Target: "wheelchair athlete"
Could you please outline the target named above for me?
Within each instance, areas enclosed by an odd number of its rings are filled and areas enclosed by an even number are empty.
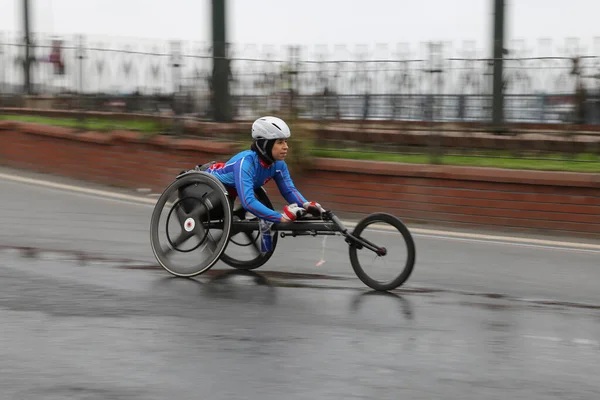
[[[289,150],[287,139],[292,135],[288,126],[281,118],[269,116],[257,119],[252,126],[252,136],[254,140],[250,149],[240,152],[224,163],[214,163],[205,170],[214,176],[222,182],[232,196],[238,195],[242,206],[248,211],[262,220],[273,223],[288,222],[294,221],[307,213],[317,216],[325,211],[319,203],[306,200],[295,187],[286,164],[284,160]],[[285,206],[282,213],[275,212],[264,205],[255,197],[254,190],[264,185],[273,178],[281,194],[289,204]]]

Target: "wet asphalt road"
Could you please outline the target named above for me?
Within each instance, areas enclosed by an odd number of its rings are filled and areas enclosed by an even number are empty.
[[[1,399],[160,399],[173,398],[248,399],[335,399],[358,398],[465,399],[546,398],[597,399],[600,395],[600,293],[600,251],[556,248],[446,237],[442,234],[415,236],[418,253],[416,270],[405,286],[389,295],[370,292],[353,274],[342,238],[328,237],[324,265],[317,267],[323,240],[317,237],[280,240],[275,257],[255,273],[239,273],[222,264],[195,280],[172,278],[156,265],[147,240],[151,207],[0,179],[0,387]]]

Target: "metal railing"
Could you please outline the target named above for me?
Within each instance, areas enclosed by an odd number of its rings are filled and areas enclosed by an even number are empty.
[[[492,60],[480,57],[471,43],[454,52],[449,45],[429,43],[414,51],[401,44],[392,52],[388,46],[358,47],[351,51],[342,46],[310,49],[291,46],[277,48],[229,45],[228,55],[233,114],[236,119],[252,119],[257,115],[293,110],[302,118],[431,121],[488,121],[491,116],[491,92]],[[146,113],[169,113],[211,120],[211,91],[212,61],[210,47],[202,43],[134,41],[79,36],[59,38],[34,34],[31,55],[32,97],[23,93],[24,65],[24,46],[17,37],[0,33],[0,96],[3,106],[30,106],[103,110]],[[557,55],[534,55],[517,47],[505,58],[505,113],[507,122],[536,122],[547,123],[572,122],[600,124],[600,54],[580,56],[578,51],[568,46]],[[541,42],[540,49],[550,46]]]

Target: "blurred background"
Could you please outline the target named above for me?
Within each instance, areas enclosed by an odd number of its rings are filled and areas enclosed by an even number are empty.
[[[155,1],[104,2],[64,0],[1,0],[0,43],[0,94],[3,107],[94,110],[152,114],[174,114],[201,120],[249,120],[266,113],[294,112],[304,119],[455,122],[600,123],[600,37],[595,30],[594,12],[567,12],[581,6],[600,8],[592,1],[578,0],[570,3],[529,0],[524,2],[461,0],[447,4],[429,0],[419,2],[357,1],[347,8],[335,2],[307,1],[300,7],[289,2],[232,0],[213,10],[211,2]],[[503,113],[494,116],[494,99],[503,102]],[[493,86],[496,74],[502,74],[502,89]],[[501,41],[501,54],[494,53],[497,41]],[[212,36],[213,19],[217,32]]]
[[[356,147],[367,143],[374,159],[392,148],[395,155],[426,154],[424,159],[401,158],[397,161],[472,164],[481,164],[481,150],[486,158],[499,160],[493,166],[512,166],[507,160],[542,159],[556,164],[548,168],[595,172],[600,121],[600,39],[594,15],[600,6],[590,0],[576,0],[572,2],[529,0],[521,2],[460,0],[448,4],[437,1],[354,1],[351,6],[335,1],[321,2],[310,0],[299,6],[291,2],[226,0],[193,2],[178,0],[169,2],[151,1],[0,0],[0,107],[0,118],[67,125],[96,130],[119,128],[164,134],[214,136],[206,130],[194,129],[194,122],[251,121],[260,115],[273,114],[319,125],[318,144],[311,144],[315,155],[358,157]],[[490,132],[521,137],[531,133],[579,139],[585,133],[586,148],[539,146],[519,147],[520,154],[499,153],[508,149],[483,147],[469,139],[451,147],[440,143],[439,136],[458,132],[459,136]],[[356,123],[390,131],[416,132],[427,137],[428,146],[415,146],[401,136],[369,142],[366,136],[335,133],[325,127],[354,128]],[[470,158],[440,160],[439,154]],[[89,112],[111,112],[100,120]],[[528,163],[515,163],[517,168],[534,168]],[[222,135],[216,140],[231,140],[230,136]]]

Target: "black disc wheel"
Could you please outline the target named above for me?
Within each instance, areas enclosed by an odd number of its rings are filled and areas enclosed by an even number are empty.
[[[150,239],[152,250],[159,264],[173,275],[184,277],[192,277],[207,271],[219,260],[228,243],[232,217],[228,194],[224,186],[215,177],[203,172],[190,172],[179,178],[166,188],[157,201],[151,218]]]

